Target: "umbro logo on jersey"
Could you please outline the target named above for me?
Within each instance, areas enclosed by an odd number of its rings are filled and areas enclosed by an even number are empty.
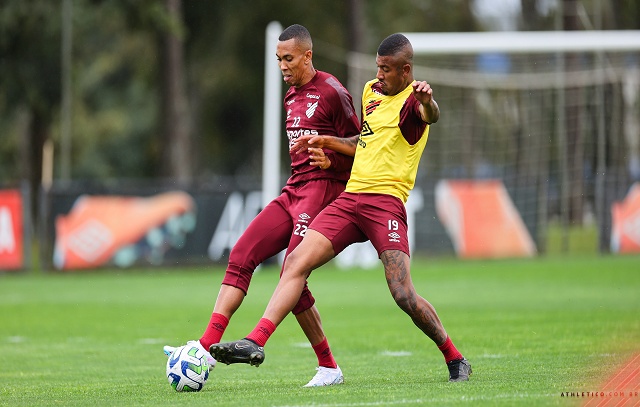
[[[362,123],[362,127],[360,135],[362,136],[366,136],[373,135],[374,133],[371,129],[371,128],[367,121],[365,121]]]
[[[400,242],[400,240],[401,236],[397,233],[396,232],[392,232],[388,234],[390,243],[391,242]]]
[[[308,214],[304,213],[303,213],[299,215],[299,221],[302,223],[308,223],[310,216]]]
[[[309,107],[306,111],[306,116],[309,118],[311,118],[314,114],[318,106],[318,101],[315,102],[309,106]]]
[[[370,115],[381,103],[381,100],[370,100],[367,105],[366,104],[365,111],[366,115]]]

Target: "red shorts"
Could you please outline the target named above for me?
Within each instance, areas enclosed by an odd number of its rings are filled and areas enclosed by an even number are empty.
[[[285,250],[287,256],[301,242],[308,227],[318,214],[344,190],[345,184],[339,181],[322,179],[310,181],[294,186],[285,186],[280,195],[268,204],[250,223],[230,252],[228,265],[222,284],[230,285],[239,288],[247,294],[253,273],[259,264]],[[300,302],[294,309],[294,315],[313,306],[314,300],[306,285]]]
[[[399,250],[410,256],[409,244],[407,233],[407,219],[405,206],[399,198],[390,195],[380,194],[354,193],[343,192],[340,196],[317,216],[310,228],[322,234],[330,240],[336,255],[353,243],[370,240],[379,255],[386,250]]]

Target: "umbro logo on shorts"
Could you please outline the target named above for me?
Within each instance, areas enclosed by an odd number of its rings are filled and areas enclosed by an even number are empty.
[[[303,213],[299,215],[299,221],[303,223],[308,223],[310,216],[308,214],[304,213]]]
[[[392,232],[388,234],[390,243],[391,242],[400,242],[400,240],[401,236],[397,233],[396,232]]]

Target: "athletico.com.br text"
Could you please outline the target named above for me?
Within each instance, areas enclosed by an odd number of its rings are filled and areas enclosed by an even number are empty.
[[[583,392],[562,392],[560,397],[577,398],[613,398],[617,397],[621,398],[628,397],[639,397],[640,393],[637,391],[597,391],[593,392],[589,391]]]

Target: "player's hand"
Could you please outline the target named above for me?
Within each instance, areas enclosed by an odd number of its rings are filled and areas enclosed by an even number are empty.
[[[420,104],[420,114],[423,121],[430,124],[436,123],[439,119],[440,113],[438,105],[433,97],[433,91],[430,85],[425,81],[416,81],[412,83],[413,91],[413,95]]]
[[[413,89],[413,95],[421,104],[426,105],[430,103],[432,99],[432,95],[433,91],[430,85],[425,81],[414,81],[412,85]]]
[[[310,148],[318,148],[322,149],[324,146],[324,141],[322,136],[318,135],[304,135],[297,138],[293,143],[290,148],[291,152],[299,153],[304,152],[310,152]]]
[[[308,150],[310,154],[309,159],[310,157],[310,166],[317,166],[324,170],[329,168],[331,166],[331,162],[322,149],[323,148],[317,148],[310,147]]]

